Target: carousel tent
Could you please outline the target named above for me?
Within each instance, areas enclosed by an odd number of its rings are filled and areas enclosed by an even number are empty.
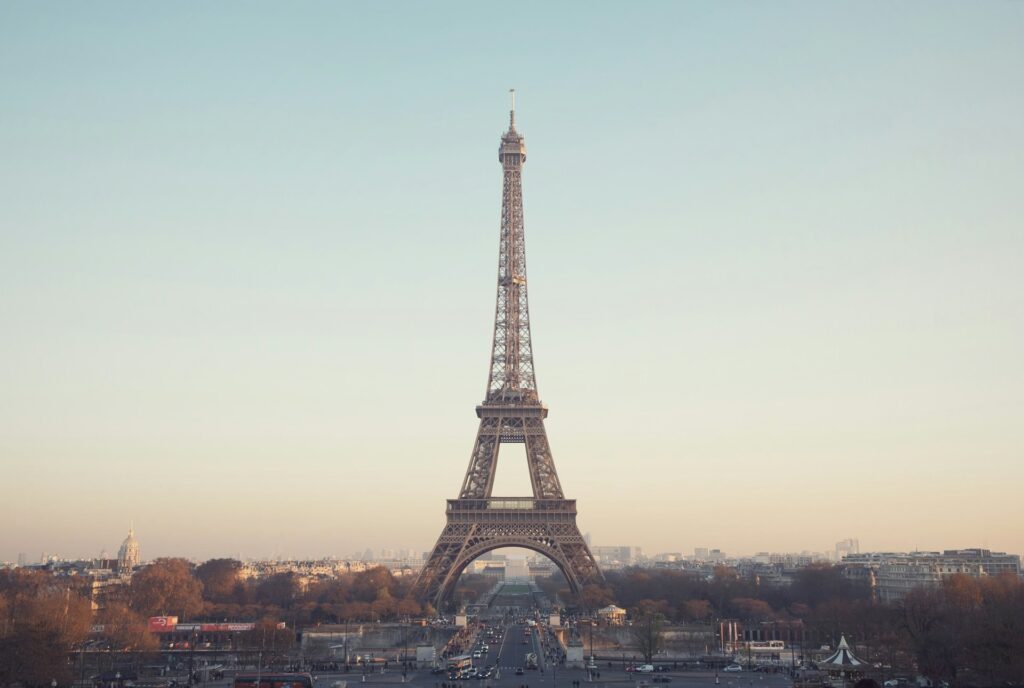
[[[865,666],[865,662],[856,657],[851,651],[847,642],[845,636],[841,636],[841,640],[835,653],[823,660],[818,662],[819,667],[829,670],[845,670],[853,669],[857,667]]]

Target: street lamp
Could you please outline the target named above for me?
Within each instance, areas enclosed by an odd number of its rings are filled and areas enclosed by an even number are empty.
[[[403,624],[403,642],[404,646],[403,651],[404,654],[403,659],[403,664],[402,683],[406,682],[409,661],[408,648],[408,626],[409,620],[407,616]]]
[[[188,672],[189,672],[187,684],[190,688],[193,684],[194,662],[194,649],[196,641],[196,629],[193,627],[189,644],[189,661]]]

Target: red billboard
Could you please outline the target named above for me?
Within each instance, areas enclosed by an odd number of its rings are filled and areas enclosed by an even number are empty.
[[[148,619],[148,630],[153,633],[170,632],[174,630],[178,622],[178,617],[174,616],[155,616]]]

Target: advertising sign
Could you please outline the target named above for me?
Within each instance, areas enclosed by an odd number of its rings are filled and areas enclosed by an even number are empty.
[[[205,623],[201,624],[201,631],[206,632],[245,632],[253,630],[255,624],[250,622],[248,623]]]
[[[178,617],[174,616],[155,616],[148,619],[148,631],[156,633],[174,631],[178,621]]]

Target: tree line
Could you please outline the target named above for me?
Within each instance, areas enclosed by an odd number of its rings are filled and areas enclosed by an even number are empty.
[[[708,623],[718,619],[737,619],[749,627],[798,622],[808,643],[835,645],[844,634],[871,663],[914,671],[932,679],[949,681],[951,685],[1000,686],[1024,684],[1024,581],[1014,574],[977,578],[961,575],[947,576],[940,587],[915,589],[899,602],[884,604],[873,601],[870,588],[844,578],[841,567],[821,563],[799,570],[790,586],[765,586],[755,577],[743,577],[727,566],[716,567],[710,579],[686,571],[636,568],[606,572],[605,585],[585,587],[581,596],[584,607],[595,609],[613,603],[627,609],[634,620],[638,647],[656,646],[658,640],[650,628],[660,629],[661,623]],[[567,599],[568,587],[561,574],[538,581],[548,594]]]
[[[170,614],[183,618],[248,620],[270,616],[298,625],[371,621],[387,621],[433,613],[410,596],[411,580],[395,576],[385,567],[377,567],[328,579],[308,581],[295,572],[281,572],[257,578],[241,578],[241,562],[231,559],[213,559],[194,567],[183,559],[161,559],[138,571],[133,577],[127,592],[129,606],[147,616]]]
[[[838,567],[817,564],[798,571],[791,586],[768,586],[721,565],[709,579],[682,571],[638,568],[607,572],[604,584],[583,589],[581,605],[592,610],[613,603],[628,609],[647,645],[654,647],[663,623],[709,624],[716,619],[737,619],[749,626],[779,622],[798,622],[807,641],[834,644],[845,634],[869,662],[910,667],[924,675],[959,685],[1001,685],[1024,682],[1024,581],[1013,575],[983,578],[950,575],[939,588],[915,590],[897,604],[873,602],[870,589],[845,579]],[[294,628],[318,624],[389,621],[437,614],[411,597],[412,577],[395,577],[385,567],[308,582],[291,572],[244,580],[240,561],[214,558],[197,566],[183,559],[160,559],[142,568],[94,614],[86,581],[23,569],[0,571],[0,684],[48,685],[53,678],[66,685],[72,677],[67,653],[87,639],[94,624],[103,625],[102,639],[110,649],[141,654],[156,651],[157,639],[146,629],[149,616],[174,615],[185,621],[254,621],[258,630],[239,636],[239,647],[258,646],[281,620],[289,626],[277,643],[278,648],[294,639]],[[456,592],[456,604],[472,599],[494,584],[489,578],[464,575]],[[569,599],[565,579],[559,576],[537,579],[551,598]]]
[[[159,639],[147,630],[149,616],[177,616],[182,621],[250,621],[257,624],[252,632],[238,634],[238,648],[265,646],[270,636],[275,647],[283,648],[295,641],[295,628],[322,623],[387,621],[435,613],[409,596],[411,582],[395,576],[382,567],[308,583],[293,572],[278,573],[257,579],[243,579],[241,562],[230,559],[212,559],[197,566],[181,558],[159,559],[135,572],[128,584],[109,589],[96,613],[92,609],[91,580],[55,575],[48,571],[17,569],[0,571],[0,685],[49,686],[52,679],[65,686],[73,677],[68,654],[88,640],[120,655],[141,656],[158,651]],[[277,629],[278,621],[286,621],[287,630]]]

